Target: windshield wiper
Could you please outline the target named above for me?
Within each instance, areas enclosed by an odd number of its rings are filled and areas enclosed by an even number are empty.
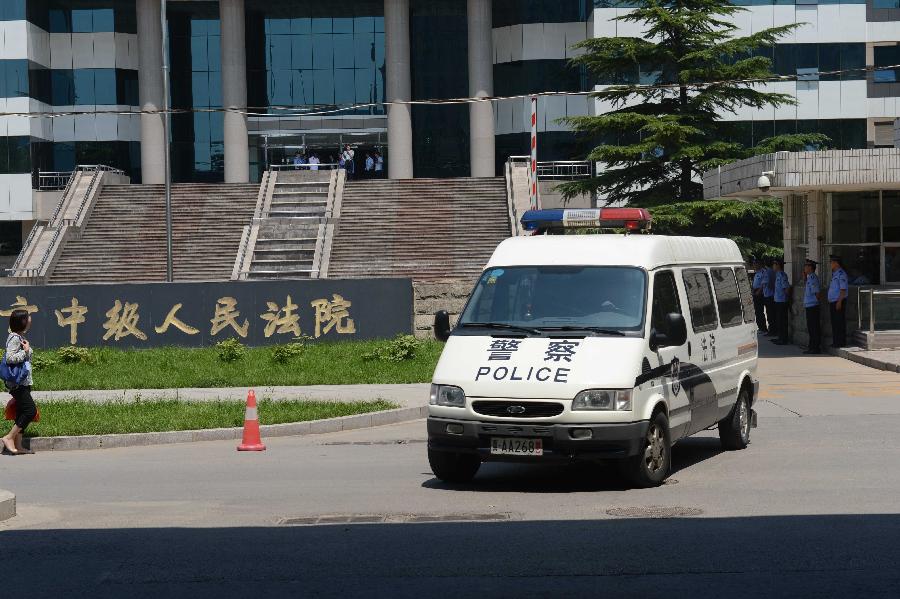
[[[540,330],[532,328],[505,323],[483,322],[467,322],[458,325],[464,327],[478,327],[498,329],[521,331],[531,334],[540,335]]]
[[[562,325],[564,326],[546,327],[540,327],[540,331],[586,331],[598,334],[610,336],[625,336],[624,332],[617,330],[604,329],[599,327],[570,325]]]

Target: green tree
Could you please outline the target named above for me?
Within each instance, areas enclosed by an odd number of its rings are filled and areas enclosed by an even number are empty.
[[[612,37],[588,39],[575,46],[584,52],[572,61],[583,66],[601,83],[610,85],[592,95],[609,103],[614,109],[602,115],[565,118],[564,122],[587,137],[600,142],[588,155],[590,161],[603,163],[606,167],[591,179],[566,183],[560,187],[566,197],[598,191],[603,197],[643,207],[702,199],[701,173],[715,166],[763,152],[802,149],[807,146],[827,144],[828,137],[817,134],[796,134],[765,139],[755,148],[744,147],[736,138],[732,123],[721,120],[721,115],[746,107],[759,108],[794,104],[795,100],[791,95],[761,91],[759,81],[772,77],[771,60],[758,54],[799,25],[793,24],[766,29],[749,36],[737,37],[733,16],[744,9],[724,0],[641,0],[637,8],[615,20],[644,24],[645,38]],[[652,80],[650,85],[639,83],[640,78]]]
[[[752,201],[730,200],[710,200],[672,203],[651,208],[653,233],[679,235],[728,237],[735,241],[745,257],[755,256],[776,257],[782,255],[782,201],[775,199],[763,199]]]

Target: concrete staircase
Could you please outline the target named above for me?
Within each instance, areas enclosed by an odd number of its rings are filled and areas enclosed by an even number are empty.
[[[164,187],[160,185],[105,185],[97,199],[90,218],[83,228],[80,236],[67,242],[49,279],[49,283],[130,282],[166,281],[166,240]],[[251,221],[259,189],[256,184],[175,184],[172,188],[173,226],[173,272],[175,281],[206,281],[229,280],[241,239],[243,227]]]
[[[343,180],[343,171],[284,171],[269,173],[264,183],[269,188],[260,200],[263,204],[257,208],[257,217],[249,234],[248,260],[244,260],[243,273],[239,278],[254,279],[317,278],[321,267],[322,245],[326,233],[325,228],[334,200],[335,189]]]
[[[410,277],[422,281],[456,278],[475,280],[497,244],[511,234],[506,182],[504,178],[461,178],[363,181],[346,183],[343,193],[340,222],[334,235],[328,272],[329,278],[390,277]]]

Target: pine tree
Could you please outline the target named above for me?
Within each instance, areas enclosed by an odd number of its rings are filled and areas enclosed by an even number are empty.
[[[576,45],[584,52],[572,61],[585,67],[599,83],[610,85],[592,95],[614,106],[610,112],[597,116],[571,117],[563,120],[574,130],[600,143],[588,155],[588,160],[603,163],[605,168],[594,178],[564,184],[561,189],[566,196],[597,192],[607,199],[644,207],[702,199],[701,173],[715,166],[759,153],[826,145],[829,138],[818,134],[794,134],[765,139],[755,148],[747,148],[736,137],[733,124],[721,119],[721,115],[746,107],[776,107],[796,103],[791,95],[763,91],[759,81],[772,77],[771,60],[759,53],[796,28],[797,23],[771,28],[743,37],[737,36],[733,16],[744,9],[724,0],[641,0],[638,7],[616,20],[644,24],[645,38],[612,37],[588,39]]]

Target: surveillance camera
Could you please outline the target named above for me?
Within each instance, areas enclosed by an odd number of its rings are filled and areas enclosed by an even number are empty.
[[[771,182],[770,177],[774,178],[774,171],[764,171],[758,180],[757,187],[763,192],[768,192],[771,187]]]

